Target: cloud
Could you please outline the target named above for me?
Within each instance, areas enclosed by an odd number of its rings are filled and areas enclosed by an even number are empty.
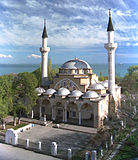
[[[11,1],[7,0],[1,0],[0,3],[1,4],[6,7],[11,8],[20,8],[21,7],[20,4],[14,1],[10,0]]]
[[[138,54],[117,54],[117,56],[127,58],[138,58]]]
[[[35,8],[33,9],[38,8],[44,8],[46,6],[44,4],[40,4],[37,0],[26,0],[26,5],[31,8]]]
[[[10,55],[8,55],[0,54],[0,58],[14,58]]]
[[[138,43],[135,43],[134,46],[138,46]]]
[[[119,16],[132,16],[131,11],[129,10],[125,12],[123,12],[119,10],[115,13]]]
[[[32,55],[27,57],[32,58],[38,59],[42,57],[40,55],[32,54]]]

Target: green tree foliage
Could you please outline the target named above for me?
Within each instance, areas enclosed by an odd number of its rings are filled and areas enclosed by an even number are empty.
[[[41,67],[39,67],[39,68],[32,72],[35,76],[38,81],[38,86],[41,86]]]
[[[4,103],[8,101],[9,99],[10,96],[11,98],[12,94],[12,85],[13,77],[9,75],[3,75],[5,76],[0,76],[0,99],[2,103]]]
[[[135,66],[130,66],[128,69],[128,74],[131,75],[135,73],[138,73],[138,65],[133,65]]]
[[[5,76],[0,76],[0,109],[1,115],[0,113],[1,119],[5,118],[5,117],[8,113],[9,112],[11,111],[13,106],[12,97],[13,97],[12,86],[13,79],[14,77],[10,75],[3,75]],[[2,117],[2,113],[3,111],[3,115]]]
[[[1,103],[0,106],[0,120],[2,123],[3,125],[4,120],[3,120],[8,114],[8,106],[4,104]]]
[[[31,111],[32,107],[36,105],[37,98],[38,98],[35,90],[36,86],[37,88],[38,82],[36,78],[32,73],[25,72],[23,73],[19,73],[17,77],[14,78],[13,84],[13,88],[14,94],[13,99],[14,105],[13,112],[15,115],[15,111],[17,115],[20,116],[24,113],[24,114],[28,114]]]
[[[52,67],[51,57],[49,55],[48,62],[48,80],[52,80],[55,75],[56,77],[56,75],[59,71],[59,70],[58,66]],[[41,86],[41,67],[36,70],[32,72],[34,74],[38,81],[38,86]]]
[[[103,78],[102,72],[100,72],[99,81],[104,81],[104,76]]]
[[[128,72],[124,77],[121,82],[122,89],[124,93],[128,93],[127,92],[131,94],[133,94],[138,93],[138,65],[133,66],[129,67]]]

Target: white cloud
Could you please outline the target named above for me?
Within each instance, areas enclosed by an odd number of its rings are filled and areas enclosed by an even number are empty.
[[[125,12],[123,12],[119,10],[115,13],[119,16],[132,16],[131,11],[129,10]]]
[[[132,45],[128,42],[126,44],[126,46],[130,47],[128,46]]]
[[[138,43],[135,43],[134,46],[138,46]]]
[[[18,3],[14,1],[5,0],[1,0],[0,3],[1,4],[6,7],[11,8],[20,8],[20,7],[19,3]]]
[[[10,55],[8,55],[0,54],[0,58],[14,58]]]
[[[42,57],[39,55],[33,54],[27,57],[32,58],[34,58],[37,59]]]
[[[38,8],[44,8],[45,7],[44,3],[43,5],[41,4],[36,0],[26,0],[26,5],[31,8],[35,8],[33,9]]]

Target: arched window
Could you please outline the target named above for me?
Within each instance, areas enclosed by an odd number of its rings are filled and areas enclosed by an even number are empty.
[[[78,70],[76,68],[75,73],[78,74]]]

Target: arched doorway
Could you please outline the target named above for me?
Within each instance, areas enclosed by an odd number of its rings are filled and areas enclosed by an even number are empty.
[[[78,124],[78,116],[79,116],[78,112],[78,108],[76,104],[74,102],[70,102],[67,107],[67,122],[73,124]]]
[[[63,107],[61,102],[57,102],[55,106],[56,114],[55,113],[56,119],[56,121],[59,122],[63,122],[64,116],[63,118],[64,111],[64,107]]]
[[[42,116],[43,118],[45,114],[47,119],[47,120],[51,120],[52,118],[52,110],[51,105],[49,101],[50,100],[45,99],[42,103]]]
[[[81,124],[84,126],[88,126],[93,127],[94,125],[94,116],[93,109],[91,105],[87,103],[86,103],[82,105],[81,108]]]

